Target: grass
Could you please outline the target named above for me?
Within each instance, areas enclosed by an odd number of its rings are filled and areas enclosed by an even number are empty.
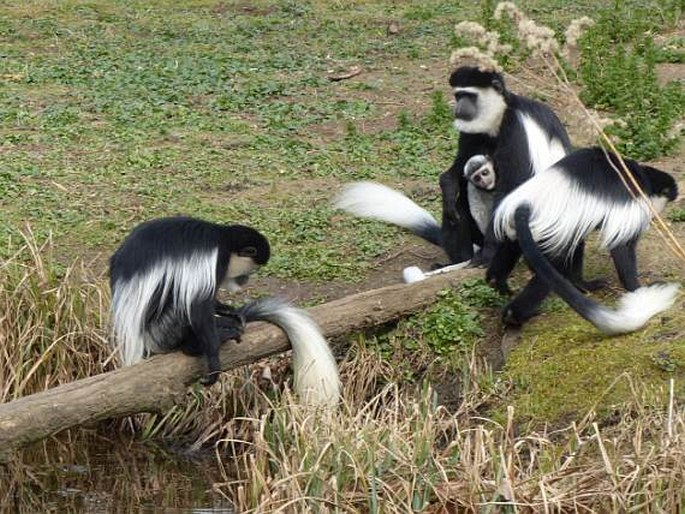
[[[492,28],[494,2],[275,2],[177,2],[21,1],[0,8],[0,79],[0,209],[0,402],[111,369],[106,323],[109,300],[104,274],[106,258],[133,225],[150,217],[179,213],[254,225],[270,237],[275,255],[264,272],[287,286],[297,280],[325,286],[365,279],[407,240],[398,230],[331,211],[329,200],[343,182],[371,178],[400,188],[435,213],[440,209],[436,178],[451,162],[456,148],[446,80],[455,22],[475,18]],[[209,505],[208,493],[247,512],[409,512],[594,510],[664,512],[684,507],[680,483],[684,450],[682,319],[677,308],[632,337],[602,339],[559,302],[548,302],[543,316],[529,326],[502,373],[488,367],[486,351],[500,348],[500,298],[480,281],[442,294],[433,308],[371,334],[354,334],[339,343],[345,403],[340,412],[325,415],[299,408],[289,394],[289,358],[276,358],[228,373],[214,389],[191,388],[184,400],[161,416],[144,415],[67,434],[24,452],[0,474],[0,505],[31,512],[52,504],[69,511],[88,508],[96,495],[100,505],[184,508]],[[632,124],[614,134],[633,159],[674,152],[673,115],[682,114],[682,87],[655,82],[655,65],[682,62],[682,39],[671,33],[679,18],[679,3],[664,0],[620,2],[620,24],[601,1],[530,0],[526,12],[562,33],[569,20],[585,13],[600,21],[584,42],[581,68],[570,76],[589,102]],[[118,467],[113,480],[104,479],[94,454],[114,452]],[[354,79],[335,82],[327,78],[359,64],[364,71]],[[187,472],[180,471],[207,448],[215,453]],[[682,205],[668,211],[671,222],[683,221]],[[517,72],[528,67],[512,58],[507,68]],[[173,445],[173,455],[157,449],[157,443]],[[399,34],[386,31],[391,21],[399,22]],[[593,272],[603,265],[591,259]]]
[[[474,417],[477,401],[471,396],[455,414],[436,404],[430,387],[408,401],[395,387],[388,387],[358,410],[329,418],[320,418],[290,405],[275,405],[269,421],[255,420],[255,437],[241,461],[246,472],[218,486],[227,491],[237,508],[244,512],[296,512],[326,510],[341,512],[429,512],[522,510],[536,512],[576,509],[617,513],[632,508],[642,512],[676,511],[682,504],[678,473],[682,472],[682,450],[683,410],[668,410],[662,399],[635,398],[635,403],[617,409],[618,426],[600,428],[591,417],[555,431],[516,433],[516,413],[512,408],[504,424]],[[630,408],[639,408],[637,416]]]
[[[134,224],[150,217],[182,213],[252,224],[271,235],[279,258],[266,272],[278,277],[322,281],[360,275],[379,253],[390,251],[398,233],[385,226],[360,231],[352,221],[321,227],[331,189],[348,180],[372,178],[400,186],[410,180],[433,181],[453,157],[456,139],[447,102],[446,65],[454,22],[462,19],[487,16],[487,2],[481,7],[435,0],[424,6],[359,2],[351,9],[311,2],[305,5],[264,1],[249,6],[194,0],[179,8],[170,3],[130,2],[124,6],[98,1],[36,4],[25,0],[7,7],[2,32],[7,49],[0,65],[0,110],[3,116],[0,195],[4,216],[0,229],[0,252],[6,256],[7,241],[27,219],[38,236],[54,235],[60,258],[67,262],[81,251],[104,259]],[[656,118],[651,111],[632,119],[659,121],[647,127],[637,124],[626,130],[639,132],[641,139],[661,146],[653,132],[666,134],[669,122],[679,111],[661,103]],[[283,235],[294,221],[318,227],[317,241],[306,240],[310,255],[301,255]],[[628,68],[607,87],[601,76],[586,85],[604,89],[605,98],[625,98],[632,90]],[[558,23],[590,8],[556,7],[550,2],[532,2],[532,11]],[[682,105],[682,97],[671,85],[667,96],[650,81],[638,97],[651,106],[661,97],[671,105]],[[361,64],[365,72],[354,81],[329,82],[328,73]],[[384,30],[391,20],[401,21],[401,33],[390,37]],[[284,190],[298,200],[274,198],[274,190]],[[314,256],[327,266],[300,267]],[[587,45],[598,49],[611,48],[607,39]],[[663,1],[651,13],[671,13]],[[335,248],[337,239],[361,242]],[[660,18],[652,14],[650,28]],[[322,211],[307,211],[313,203]],[[674,54],[672,43],[663,47]]]
[[[80,261],[65,268],[56,264],[53,257],[51,242],[37,243],[31,234],[27,234],[22,245],[17,247],[13,256],[0,266],[0,403],[8,401],[61,384],[113,369],[110,347],[102,325],[109,301],[107,292],[97,280],[84,281],[85,274]]]
[[[554,420],[562,420],[575,417],[581,412],[594,411],[601,418],[610,417],[617,404],[631,395],[635,380],[643,386],[661,387],[671,378],[676,379],[675,392],[678,398],[683,398],[683,372],[685,368],[685,349],[681,327],[683,320],[678,306],[641,331],[620,337],[606,338],[563,304],[550,315],[544,315],[532,325],[526,327],[522,341],[511,354],[505,366],[505,376],[515,384],[515,392],[506,403],[513,405],[522,420],[527,419],[536,427]]]
[[[408,7],[408,34],[388,41],[379,34],[384,20],[393,15],[371,6],[361,6],[341,24],[338,9],[320,11],[315,18],[311,7],[265,2],[252,9],[239,5],[218,7],[206,2],[191,2],[183,9],[160,3],[149,13],[147,4],[135,3],[117,9],[105,2],[37,5],[23,2],[7,9],[14,22],[6,29],[10,49],[0,72],[7,80],[0,106],[7,121],[0,190],[5,210],[12,214],[0,235],[0,249],[20,219],[42,220],[34,230],[41,235],[51,231],[64,244],[109,250],[135,222],[153,216],[183,212],[253,224],[267,232],[280,233],[271,221],[254,220],[255,204],[301,219],[307,215],[271,198],[272,189],[291,183],[295,191],[309,180],[379,176],[379,163],[391,160],[393,165],[380,172],[396,178],[434,176],[452,150],[454,138],[444,129],[449,123],[443,101],[441,123],[435,121],[435,112],[426,117],[399,113],[403,101],[392,96],[388,127],[369,133],[359,127],[380,115],[378,103],[359,95],[357,89],[379,89],[373,77],[352,85],[331,83],[326,78],[330,68],[344,68],[355,62],[379,71],[396,60],[407,67],[404,55],[416,53],[409,61],[417,64],[433,57],[421,43],[436,36],[427,30],[431,21]],[[331,274],[314,269],[301,272],[286,263],[271,267],[271,273],[286,277],[295,275],[326,280]],[[299,42],[315,29],[322,34],[308,53],[301,52]],[[345,128],[341,136],[322,142],[317,130],[335,126]],[[276,242],[278,252],[288,262],[302,260],[291,253],[290,241]],[[345,253],[335,253],[325,258],[342,269],[336,276],[347,274]],[[301,195],[302,202],[311,205],[312,197]],[[456,9],[442,4],[446,15]],[[246,201],[235,190],[248,191]],[[359,257],[367,262],[371,256],[367,251]]]
[[[662,86],[657,76],[656,67],[658,62],[671,61],[679,54],[685,53],[684,45],[667,45],[669,51],[661,53],[651,34],[663,24],[663,13],[646,8],[632,8],[619,1],[613,7],[599,12],[597,23],[581,38],[581,62],[579,68],[579,77],[583,87],[581,98],[589,106],[611,112],[623,122],[608,128],[609,133],[618,138],[618,150],[639,160],[649,160],[674,151],[680,139],[673,127],[685,112],[685,90],[680,82],[673,80]]]

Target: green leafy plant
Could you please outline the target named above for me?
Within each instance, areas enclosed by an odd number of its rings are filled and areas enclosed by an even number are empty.
[[[439,300],[436,305],[425,313],[414,317],[408,323],[408,328],[415,332],[427,345],[430,349],[438,355],[447,355],[454,352],[470,352],[472,345],[476,338],[483,335],[483,330],[480,321],[479,314],[466,303],[459,293],[451,290],[443,290],[438,293]]]
[[[665,85],[660,85],[656,72],[659,53],[651,34],[656,22],[652,14],[646,10],[626,7],[622,2],[616,2],[615,8],[599,11],[596,24],[580,38],[581,52],[579,75],[582,86],[581,99],[588,105],[597,109],[610,111],[622,121],[609,127],[607,132],[618,139],[618,149],[632,158],[646,160],[671,152],[676,146],[680,136],[671,129],[685,112],[685,90],[680,82],[672,81]]]
[[[670,221],[675,222],[681,222],[685,221],[685,208],[676,208],[671,210],[667,216]]]

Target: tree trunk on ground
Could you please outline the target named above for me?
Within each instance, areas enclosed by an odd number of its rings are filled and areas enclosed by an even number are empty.
[[[13,450],[69,428],[109,418],[125,416],[143,412],[162,412],[184,397],[188,386],[204,371],[205,360],[186,356],[178,352],[153,357],[135,365],[80,380],[0,405],[0,462],[7,459]],[[456,285],[467,279],[482,276],[482,270],[466,269],[431,277],[423,281],[410,284],[398,284],[356,294],[308,309],[326,337],[331,338],[357,330],[373,327],[405,316],[434,303],[438,290]],[[239,345],[232,341],[223,345],[221,352],[221,365],[223,370],[229,370],[290,349],[290,345],[283,332],[276,326],[260,322],[249,325]]]

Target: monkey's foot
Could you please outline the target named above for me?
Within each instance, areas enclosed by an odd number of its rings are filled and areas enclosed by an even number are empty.
[[[524,322],[520,321],[509,306],[506,306],[503,311],[501,317],[502,322],[508,326],[516,327],[520,327]]]
[[[602,279],[590,280],[589,281],[580,279],[572,282],[580,291],[584,293],[588,293],[600,290],[605,288],[608,286],[608,282]]]
[[[520,327],[529,320],[539,314],[539,310],[528,312],[517,309],[513,302],[505,306],[502,312],[501,319],[505,325],[515,327]]]
[[[492,259],[485,255],[482,249],[475,252],[472,258],[469,263],[468,268],[480,267],[485,267],[489,266],[490,262]]]
[[[207,387],[212,385],[217,382],[219,373],[217,370],[217,372],[209,373],[206,375],[202,376],[199,380],[199,381],[203,386]]]
[[[506,280],[495,279],[491,277],[490,278],[486,277],[487,284],[495,289],[500,295],[507,296],[511,296],[512,292]]]

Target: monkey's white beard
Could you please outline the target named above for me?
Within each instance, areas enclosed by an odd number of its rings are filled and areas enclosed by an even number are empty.
[[[477,93],[478,97],[477,103],[478,113],[477,117],[469,121],[459,119],[455,119],[454,124],[457,131],[468,133],[484,133],[494,137],[498,135],[503,117],[507,107],[506,103],[502,95],[498,93],[491,88],[468,88],[455,88],[455,91],[459,90]]]
[[[210,252],[199,253],[177,260],[165,259],[144,273],[138,274],[127,281],[119,280],[114,286],[111,310],[112,329],[123,363],[129,365],[141,360],[147,351],[163,351],[162,345],[172,342],[164,339],[180,330],[178,320],[189,320],[192,302],[200,298],[209,298],[214,293],[216,284],[215,274],[218,251],[216,249]],[[161,294],[158,306],[164,305],[170,294],[174,301],[171,313],[158,319],[146,328],[146,317],[152,300],[161,287]]]
[[[648,227],[651,216],[649,208],[644,200],[640,199],[628,202],[606,200],[598,192],[594,194],[578,187],[560,168],[553,167],[546,171],[535,175],[505,197],[496,210],[494,217],[494,230],[498,239],[508,238],[515,241],[514,213],[519,206],[527,204],[531,207],[530,229],[534,239],[546,253],[553,255],[567,255],[595,229],[599,229],[601,245],[611,249],[636,237]]]

